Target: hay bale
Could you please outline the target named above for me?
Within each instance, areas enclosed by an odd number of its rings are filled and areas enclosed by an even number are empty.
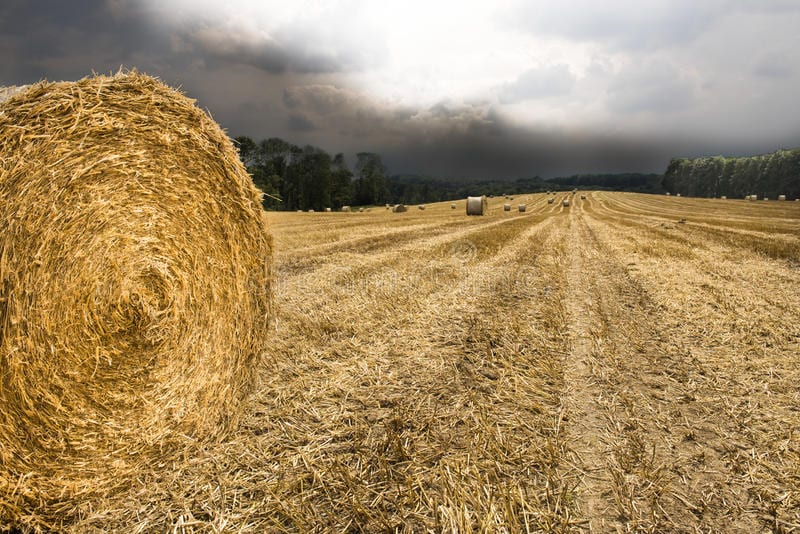
[[[458,206],[454,203],[451,203],[450,207],[452,208],[450,209],[456,209],[457,207]]]
[[[681,197],[681,193],[676,193],[676,197]]]
[[[426,208],[426,206],[424,205],[419,205],[418,208],[420,210],[425,210]]]
[[[564,199],[562,202],[562,206],[564,207],[568,207],[570,206],[570,202],[569,199]]]
[[[727,200],[727,196],[723,195],[720,198],[723,200]]]
[[[510,212],[511,210],[511,204],[504,204],[503,206],[503,210],[507,212]]]
[[[780,201],[786,201],[786,195],[778,195],[777,200]]]
[[[235,428],[267,342],[272,286],[272,244],[260,197],[229,138],[192,100],[150,77],[133,72],[69,82],[37,84],[0,106],[0,316],[0,512],[0,522],[59,531],[75,517],[91,509],[91,498],[104,498],[129,486],[141,468],[167,464]]]
[[[479,197],[468,197],[466,204],[466,215],[484,215],[488,210],[488,201],[486,196],[481,196]]]
[[[341,208],[341,211],[344,212],[349,212],[351,211],[351,207],[347,205],[343,205]]]
[[[671,193],[669,192],[664,193],[667,195],[665,196],[671,196]]]
[[[332,211],[330,207],[326,207],[325,210],[326,213],[330,213]]]
[[[555,199],[554,197],[551,197],[547,199],[548,204],[553,204]]]
[[[519,212],[526,212],[526,205],[524,204],[519,204],[518,209]]]
[[[406,206],[402,204],[396,204],[392,209],[393,212],[397,213],[406,212],[407,210]]]

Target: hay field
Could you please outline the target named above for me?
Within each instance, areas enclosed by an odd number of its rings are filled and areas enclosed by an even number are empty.
[[[242,427],[228,440],[166,465],[153,465],[126,491],[83,506],[66,529],[75,532],[608,532],[792,532],[800,529],[800,203],[707,200],[588,191],[585,199],[559,192],[551,205],[544,194],[514,197],[513,204],[527,203],[527,213],[503,212],[504,198],[491,199],[487,217],[466,217],[464,201],[429,205],[400,214],[378,208],[366,213],[276,213],[269,216],[276,246],[276,317],[270,348]]]

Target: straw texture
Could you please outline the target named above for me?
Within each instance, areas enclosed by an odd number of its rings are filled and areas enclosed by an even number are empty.
[[[187,444],[216,440],[237,424],[243,399],[252,388],[256,366],[264,350],[271,305],[272,245],[257,191],[223,130],[188,98],[151,77],[131,72],[60,83],[42,82],[0,104],[0,430],[0,525],[23,521],[50,531],[86,512],[79,503],[126,485],[141,467],[186,452]]]

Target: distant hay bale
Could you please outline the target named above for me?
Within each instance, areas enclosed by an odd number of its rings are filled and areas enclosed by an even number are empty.
[[[466,204],[466,215],[484,215],[488,209],[488,201],[486,196],[481,196],[479,197],[468,197]]]
[[[681,193],[676,193],[676,197],[681,197]]]
[[[25,92],[31,85],[24,85],[22,86],[12,86],[0,87],[0,103],[4,102],[10,98],[18,94]]]
[[[547,199],[548,204],[553,204],[555,199],[554,197],[551,197]]]
[[[393,212],[397,213],[406,212],[407,210],[406,206],[402,204],[396,204],[392,209]]]
[[[328,213],[332,211],[330,207],[326,207],[325,209],[325,213],[326,212]]]
[[[727,200],[727,196],[723,195],[720,198],[723,200]]]
[[[754,201],[758,200],[758,199],[757,195],[749,195],[744,198],[749,201]]]
[[[344,212],[349,212],[351,211],[351,207],[347,205],[343,205],[341,208],[341,211]]]
[[[780,201],[786,201],[786,195],[778,195],[777,200]]]
[[[358,212],[361,213],[365,212],[364,211],[364,209],[365,208],[362,207],[358,208]]]
[[[313,213],[316,211],[313,209],[308,209],[308,211],[307,209],[308,213]]]
[[[173,458],[191,454],[191,445],[218,439],[236,426],[266,346],[272,288],[272,243],[260,197],[229,138],[192,100],[150,77],[133,72],[60,83],[40,83],[0,105],[0,367],[0,525],[20,523],[46,531],[59,530],[77,515],[91,513],[91,497],[104,498],[132,483],[140,469],[173,464]]]
[[[671,194],[669,191],[665,193],[667,197],[668,196],[671,196]]]
[[[582,200],[586,200],[586,195],[582,194],[581,196],[580,194],[580,199]]]
[[[450,207],[452,208],[450,209],[456,209],[457,207],[458,206],[454,203],[451,203]]]
[[[425,210],[426,208],[426,206],[424,205],[419,205],[418,208],[420,210]]]
[[[511,204],[504,204],[503,206],[503,210],[507,212],[510,212],[511,210]]]
[[[562,202],[563,207],[568,207],[570,206],[570,202],[569,199],[564,199]]]
[[[764,201],[768,201],[769,199],[766,195],[763,199]]]
[[[526,205],[524,204],[519,204],[518,209],[519,212],[526,212]]]

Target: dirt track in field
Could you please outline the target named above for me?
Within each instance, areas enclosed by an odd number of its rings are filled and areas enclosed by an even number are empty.
[[[77,531],[107,530],[124,524],[129,531],[229,532],[788,532],[800,530],[800,242],[800,206],[789,202],[756,203],[589,192],[586,199],[560,192],[551,205],[543,194],[493,200],[487,217],[468,217],[444,203],[398,215],[378,208],[366,213],[271,214],[277,245],[277,310],[273,347],[261,371],[261,385],[244,426],[233,438],[170,468],[156,468],[128,493],[97,504],[73,529]],[[528,204],[527,213],[502,211],[503,202]]]

